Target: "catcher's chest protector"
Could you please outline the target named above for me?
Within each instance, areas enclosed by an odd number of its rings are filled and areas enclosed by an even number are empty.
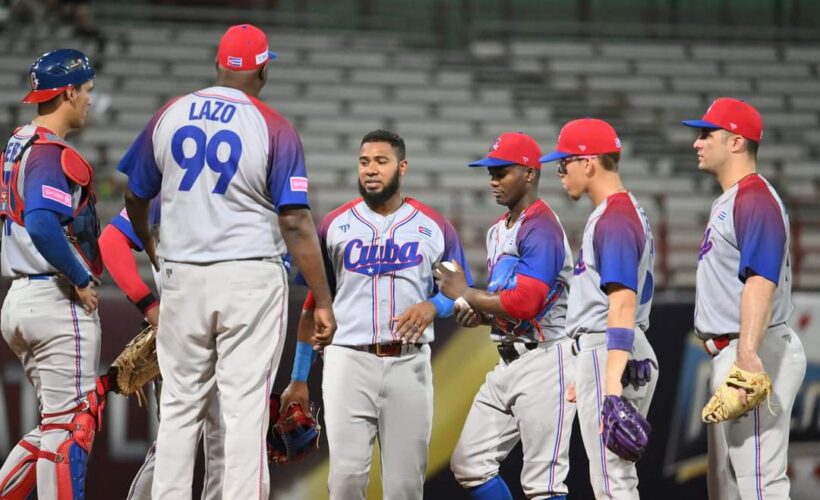
[[[91,272],[98,277],[102,275],[103,269],[101,254],[99,250],[98,241],[100,233],[100,226],[95,207],[96,198],[93,188],[93,170],[89,163],[72,147],[60,138],[51,134],[38,132],[26,139],[19,138],[14,134],[6,149],[0,156],[0,162],[3,167],[3,175],[0,184],[0,217],[8,219],[25,228],[23,215],[25,208],[25,201],[23,196],[27,151],[39,145],[56,145],[62,148],[61,158],[61,167],[68,180],[80,187],[80,201],[73,215],[73,219],[65,228],[67,238],[77,251]]]

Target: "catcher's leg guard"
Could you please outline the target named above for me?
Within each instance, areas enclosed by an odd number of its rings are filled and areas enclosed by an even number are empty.
[[[54,462],[57,488],[57,500],[82,500],[86,497],[84,489],[88,456],[91,451],[96,432],[100,430],[102,422],[102,412],[105,402],[105,391],[98,382],[97,391],[89,392],[86,399],[78,406],[70,410],[57,413],[43,414],[43,421],[66,415],[74,414],[70,423],[47,423],[40,426],[41,431],[46,432],[57,430],[67,431],[69,435],[57,448],[56,452],[44,450],[39,450],[39,458]]]
[[[36,445],[24,440],[18,442],[17,447],[23,452],[22,459],[13,466],[6,476],[0,479],[0,499],[5,500],[25,500],[32,492],[35,488],[36,484],[36,464],[39,454],[39,449]],[[13,450],[9,457],[15,454],[15,450]]]

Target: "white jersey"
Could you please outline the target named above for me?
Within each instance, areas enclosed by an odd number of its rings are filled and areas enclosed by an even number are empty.
[[[737,334],[740,330],[740,303],[746,277],[760,275],[776,284],[773,300],[773,309],[770,326],[786,322],[791,312],[791,270],[789,258],[789,221],[785,207],[772,186],[759,174],[750,174],[724,193],[713,203],[710,217],[699,254],[696,281],[695,329],[702,339],[724,334]]]
[[[518,275],[534,279],[550,287],[548,296],[539,313],[533,320],[514,320],[500,317],[493,320],[491,335],[495,341],[508,336],[521,337],[525,341],[548,341],[566,337],[565,324],[569,286],[573,267],[571,250],[562,226],[557,216],[545,202],[537,200],[524,210],[512,227],[507,228],[507,215],[503,217],[488,230],[486,241],[489,278],[488,291],[498,293],[518,286]]]
[[[336,345],[363,345],[401,341],[393,332],[393,320],[411,306],[429,299],[436,293],[432,271],[439,262],[455,260],[463,267],[470,285],[472,281],[462,246],[452,225],[441,215],[431,208],[411,198],[406,198],[398,210],[386,216],[373,212],[360,197],[329,213],[322,222],[319,232],[329,280],[334,293],[333,310],[338,326],[332,343]],[[426,329],[418,343],[429,343],[435,338],[432,323]]]
[[[582,246],[574,271],[574,280],[570,291],[567,318],[567,331],[574,338],[583,333],[590,332],[602,333],[606,331],[609,309],[609,301],[604,289],[608,284],[617,283],[636,292],[638,301],[635,320],[635,326],[645,331],[649,328],[649,315],[653,294],[654,248],[652,233],[645,212],[632,194],[624,192],[611,195],[594,209],[587,222],[584,232]]]
[[[25,202],[24,216],[34,210],[45,209],[56,213],[62,224],[68,223],[72,219],[80,204],[82,196],[82,187],[68,180],[63,172],[60,159],[62,151],[60,146],[49,144],[36,144],[25,149],[21,158],[16,188]],[[59,272],[37,250],[26,229],[7,217],[3,219],[2,240],[0,244],[0,265],[3,277],[14,278],[30,275],[53,273]],[[48,130],[31,125],[27,125],[16,130],[7,144],[3,173],[6,182],[10,181],[12,166],[20,152],[36,133],[41,136],[52,134]],[[73,254],[84,267],[88,267],[72,245],[69,246]]]
[[[280,233],[276,214],[281,207],[289,205],[307,206],[307,179],[301,142],[296,132],[286,120],[259,100],[231,87],[211,87],[175,99],[157,112],[118,165],[118,169],[129,176],[129,189],[142,199],[150,199],[161,192],[161,201],[165,215],[160,231],[159,256],[170,262],[207,263],[231,260],[277,257],[285,254],[285,246]]]

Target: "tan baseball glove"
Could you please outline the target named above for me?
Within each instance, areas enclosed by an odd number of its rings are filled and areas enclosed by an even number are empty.
[[[734,364],[723,383],[717,389],[703,409],[702,414],[702,421],[708,423],[717,423],[738,418],[756,407],[765,399],[769,398],[772,392],[772,383],[770,377],[764,372],[754,373],[742,370]],[[742,402],[738,393],[737,388],[746,391],[746,404]]]
[[[160,371],[158,363],[156,345],[156,327],[148,326],[139,333],[126,345],[124,349],[111,365],[109,373],[116,382],[114,390],[126,396],[136,394],[140,407],[147,400],[143,389],[144,385],[160,376]],[[116,370],[116,376],[111,370]]]

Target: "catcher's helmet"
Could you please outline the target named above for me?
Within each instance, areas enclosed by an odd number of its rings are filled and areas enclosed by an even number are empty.
[[[31,65],[30,76],[31,91],[23,98],[22,103],[39,103],[49,101],[63,92],[70,86],[78,86],[94,78],[95,72],[87,56],[78,50],[72,49],[58,49],[42,55]]]

